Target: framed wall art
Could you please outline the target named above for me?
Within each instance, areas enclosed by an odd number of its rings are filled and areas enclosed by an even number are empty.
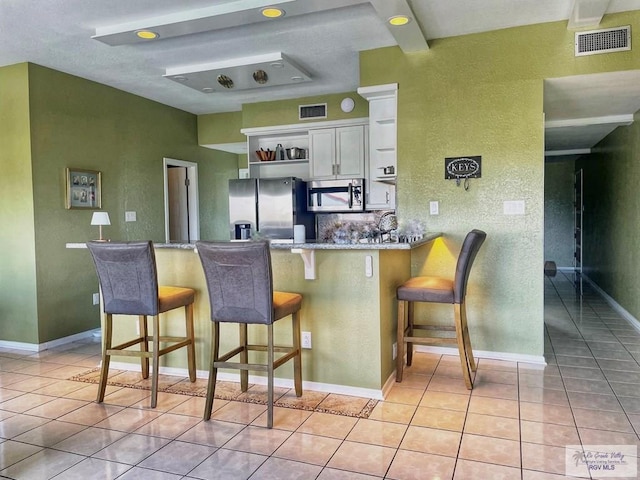
[[[101,172],[97,171],[72,168],[66,168],[66,209],[101,209]]]

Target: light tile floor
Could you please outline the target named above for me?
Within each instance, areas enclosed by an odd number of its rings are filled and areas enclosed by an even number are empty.
[[[274,430],[265,429],[265,406],[215,400],[213,420],[201,422],[204,398],[160,393],[157,409],[149,409],[148,392],[109,386],[104,404],[94,404],[97,386],[65,380],[98,364],[99,345],[94,342],[82,342],[35,354],[5,350],[0,352],[0,477],[19,479],[276,479],[361,480],[375,478],[404,479],[491,479],[548,480],[565,478],[565,444],[640,444],[640,334],[585,285],[583,296],[577,295],[572,276],[561,274],[554,278],[545,278],[545,354],[548,366],[480,359],[473,392],[465,390],[457,357],[418,353],[403,382],[394,386],[386,400],[378,404],[369,419],[363,419],[276,408]]]

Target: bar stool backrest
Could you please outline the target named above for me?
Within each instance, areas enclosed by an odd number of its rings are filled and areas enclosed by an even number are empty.
[[[471,270],[472,265],[479,250],[486,238],[486,233],[480,230],[474,229],[467,234],[463,243],[461,251],[458,258],[456,269],[454,284],[454,303],[459,304],[463,302],[465,298],[468,278]]]
[[[195,242],[202,263],[207,283],[211,309],[211,321],[226,322],[262,324],[272,324],[274,320],[273,303],[273,286],[270,251],[268,242]]]
[[[103,298],[103,311],[108,314],[145,315],[153,316],[158,315],[159,307],[157,274],[155,258],[151,240],[141,242],[88,242],[87,246],[92,255],[96,268]]]

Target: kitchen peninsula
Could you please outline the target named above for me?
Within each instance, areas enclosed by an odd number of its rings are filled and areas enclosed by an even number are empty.
[[[345,244],[323,243],[271,243],[274,289],[301,293],[303,297],[301,320],[302,331],[311,332],[312,348],[302,352],[302,377],[308,388],[381,399],[386,382],[391,378],[394,369],[393,348],[396,332],[396,286],[411,276],[411,253],[420,248],[428,248],[441,233],[426,233],[421,240],[409,243],[367,243]],[[210,316],[206,285],[199,258],[193,252],[193,244],[158,244],[155,249],[160,284],[171,284],[191,287],[197,290],[195,309],[197,348],[197,365],[201,370],[208,360],[210,337]],[[296,253],[297,249],[315,252],[315,280],[305,280],[303,259]],[[275,327],[276,341],[290,342],[290,329],[286,323]],[[237,338],[236,325],[222,325],[222,344],[226,337]],[[277,376],[292,378],[292,369],[287,365],[278,369]],[[183,357],[170,357],[170,365],[183,368]],[[263,329],[250,329],[250,337]],[[174,319],[177,326],[181,325],[179,315]]]
[[[301,317],[302,330],[312,333],[312,348],[303,350],[303,379],[307,388],[381,399],[385,383],[393,381],[392,374],[394,369],[393,348],[396,332],[396,311],[395,288],[411,275],[411,256],[417,249],[429,248],[441,233],[426,233],[421,240],[409,243],[334,244],[328,243],[272,243],[272,264],[275,290],[299,292],[304,296]],[[207,369],[210,343],[210,311],[204,274],[192,244],[155,244],[159,283],[195,288],[197,292],[195,305],[197,366],[202,371]],[[311,250],[315,252],[316,279],[305,281],[303,260],[291,249]],[[164,366],[176,369],[185,369],[184,356],[172,354],[167,356]],[[285,319],[284,325],[275,325],[276,341],[290,342],[290,330]],[[169,312],[166,324],[180,334],[183,322],[179,314]],[[237,339],[237,327],[233,325],[222,325],[222,348],[226,348],[225,338]],[[287,386],[293,370],[286,364],[276,372],[277,377],[283,378]],[[250,341],[258,340],[251,335],[261,335],[263,329],[249,328]],[[126,334],[135,335],[135,322],[131,322],[131,330]]]

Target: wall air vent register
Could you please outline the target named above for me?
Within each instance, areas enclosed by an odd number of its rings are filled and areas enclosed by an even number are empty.
[[[318,119],[323,119],[327,118],[327,103],[322,104],[308,105],[299,105],[299,120]]]
[[[576,32],[575,37],[575,56],[581,56],[629,50],[631,50],[631,39],[630,26],[623,26],[614,28],[588,31]]]

